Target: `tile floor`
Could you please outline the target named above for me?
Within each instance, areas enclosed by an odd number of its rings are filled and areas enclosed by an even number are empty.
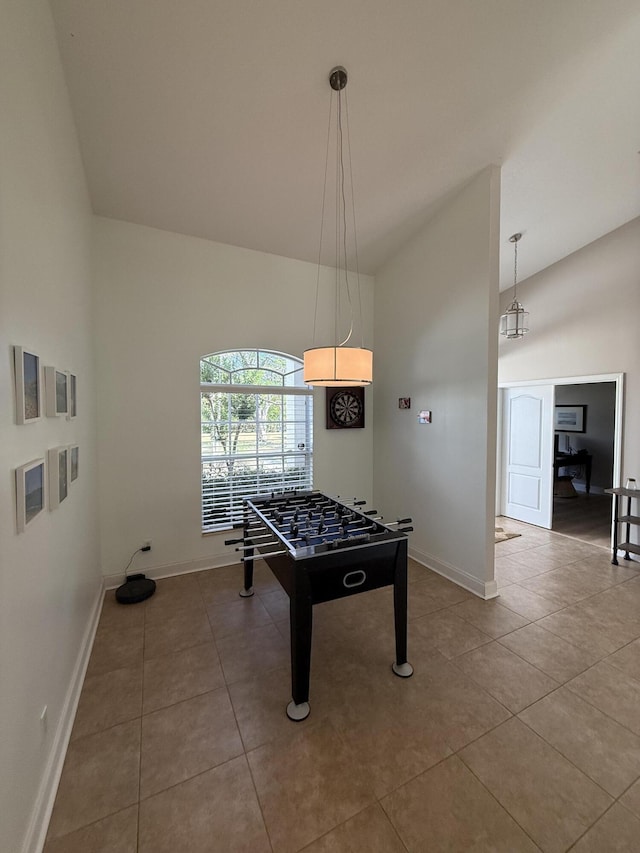
[[[499,525],[523,535],[496,545],[499,598],[485,603],[415,563],[410,563],[409,650],[415,676],[405,681],[392,675],[393,637],[391,590],[368,593],[315,607],[310,717],[302,723],[291,723],[284,714],[289,695],[287,600],[263,563],[256,569],[256,597],[239,600],[240,566],[159,581],[156,595],[145,603],[123,608],[107,594],[50,825],[45,853],[263,853],[350,853],[575,851],[581,853],[640,850],[640,563],[611,565],[607,550],[502,518]]]

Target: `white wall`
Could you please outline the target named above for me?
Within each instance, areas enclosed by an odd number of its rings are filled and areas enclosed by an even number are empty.
[[[223,543],[226,534],[202,536],[200,522],[200,450],[199,357],[216,351],[246,347],[284,351],[299,357],[312,342],[317,265],[98,217],[94,221],[94,275],[96,290],[96,326],[98,407],[100,430],[100,509],[102,540],[102,570],[107,577],[121,573],[134,550],[146,539],[153,540],[152,552],[138,555],[133,567],[161,574],[237,562],[238,555]],[[372,498],[372,428],[370,416],[365,430],[325,430],[324,389],[316,389],[314,401],[315,443],[314,464],[315,486],[327,492]],[[322,271],[318,345],[332,336],[333,272]],[[373,297],[372,279],[362,276],[365,343],[371,344]],[[366,406],[371,412],[372,390],[367,388]]]
[[[64,745],[64,707],[101,586],[98,563],[95,485],[96,478],[89,277],[90,209],[48,4],[42,0],[0,0],[0,325],[0,653],[0,851],[21,851],[25,835],[32,841],[37,833],[35,803],[49,794],[47,771]],[[33,348],[44,364],[74,371],[78,377],[79,416],[73,421],[46,418],[24,426],[15,424],[11,347],[17,344]],[[48,448],[73,442],[80,444],[81,476],[62,505],[55,512],[43,511],[22,534],[16,533],[14,468],[46,453]],[[45,704],[49,710],[46,732],[39,718]]]
[[[557,377],[625,373],[625,396],[623,434],[622,485],[628,476],[640,476],[640,219],[636,219],[523,282],[518,288],[519,298],[530,313],[530,333],[519,341],[501,341],[499,351],[499,378],[501,382],[525,380],[552,379]],[[501,295],[503,308],[513,294],[510,290]],[[526,251],[526,233],[519,252]]]
[[[376,506],[388,517],[411,515],[416,529],[410,536],[410,554],[482,596],[495,595],[493,575],[496,415],[498,284],[497,278],[500,176],[498,168],[486,169],[439,211],[376,277],[375,326],[376,364],[376,399],[374,453],[374,489]],[[419,426],[417,416],[421,409],[432,410],[432,424]],[[399,410],[398,397],[411,397],[411,409]]]

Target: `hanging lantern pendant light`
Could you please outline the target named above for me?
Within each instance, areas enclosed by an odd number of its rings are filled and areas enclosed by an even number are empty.
[[[336,387],[347,386],[365,386],[372,383],[372,366],[373,352],[362,345],[358,347],[348,346],[353,334],[354,321],[347,263],[347,244],[345,177],[342,129],[342,100],[341,93],[347,83],[347,72],[341,65],[331,69],[329,77],[330,88],[337,93],[337,128],[336,209],[337,213],[336,232],[336,264],[335,345],[307,349],[304,353],[304,381],[307,385]],[[344,265],[344,287],[350,310],[350,327],[346,338],[340,342],[338,335],[340,295],[340,273]],[[359,317],[361,336],[363,331],[355,220],[355,206],[353,200],[353,179],[350,162],[350,143],[348,143],[356,275],[358,284]],[[327,169],[325,164],[325,172],[316,291],[316,305],[314,317],[314,344],[316,328],[322,242],[327,175]],[[328,160],[331,122],[330,115],[327,142],[327,164]],[[340,246],[340,232],[342,236],[342,246]],[[347,138],[349,133],[347,116]]]
[[[501,316],[500,325],[500,333],[508,339],[514,339],[521,338],[529,331],[528,324],[529,312],[525,311],[522,305],[517,299],[517,245],[522,236],[522,233],[517,233],[508,238],[514,245],[514,291],[513,300],[505,313]]]

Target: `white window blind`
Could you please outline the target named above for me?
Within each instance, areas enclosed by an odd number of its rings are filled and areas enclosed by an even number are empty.
[[[243,350],[209,355],[201,360],[201,436],[202,530],[208,532],[225,529],[242,520],[242,499],[254,495],[290,489],[311,489],[313,483],[312,389],[302,383],[302,361],[285,354],[255,350]]]

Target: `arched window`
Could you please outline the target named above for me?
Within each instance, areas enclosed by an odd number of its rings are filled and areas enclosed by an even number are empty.
[[[209,532],[225,529],[242,520],[242,500],[249,496],[275,491],[312,488],[313,470],[312,389],[303,384],[301,360],[282,353],[256,350],[241,350],[209,354],[200,360],[202,493],[202,531]]]

